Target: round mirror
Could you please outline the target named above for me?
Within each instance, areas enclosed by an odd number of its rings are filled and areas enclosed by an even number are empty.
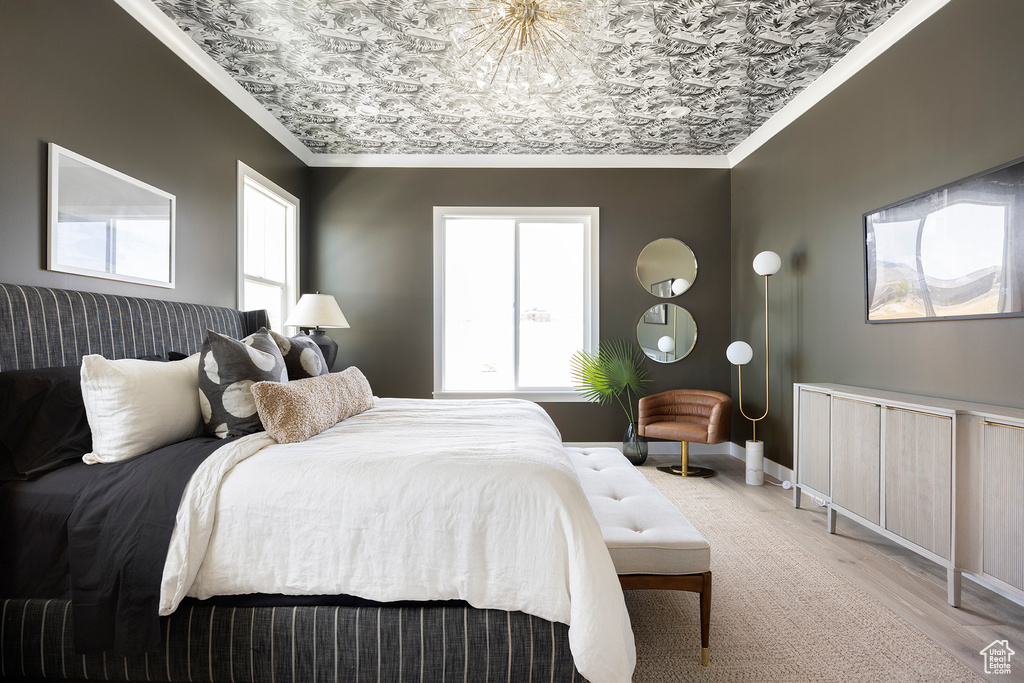
[[[686,244],[675,238],[661,238],[646,245],[637,259],[636,271],[638,279],[644,288],[657,297],[670,298],[680,295],[692,286],[697,274],[697,264],[693,252]]]
[[[637,324],[637,341],[646,355],[653,360],[663,363],[671,363],[682,359],[692,351],[697,339],[697,331],[695,322],[692,316],[686,309],[671,303],[660,303],[654,305],[645,312]]]

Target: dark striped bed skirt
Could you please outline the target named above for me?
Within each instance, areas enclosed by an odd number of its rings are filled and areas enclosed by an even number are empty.
[[[72,613],[69,600],[3,600],[0,624],[0,675],[9,678],[44,678],[101,680],[284,683],[388,681],[461,681],[522,682],[581,681],[569,652],[567,626],[521,613],[456,607],[225,607],[189,606],[162,620],[163,648],[160,652],[127,656],[110,654],[76,655],[73,650]]]

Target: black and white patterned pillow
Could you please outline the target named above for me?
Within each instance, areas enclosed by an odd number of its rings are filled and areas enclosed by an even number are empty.
[[[251,391],[252,384],[259,381],[287,381],[288,377],[283,357],[277,344],[267,331],[259,331],[240,341],[208,330],[200,354],[199,373],[199,398],[205,433],[220,438],[250,434],[264,430]]]
[[[300,334],[293,337],[285,337],[273,331],[268,332],[277,344],[284,358],[289,380],[301,379],[319,376],[330,372],[322,352],[318,345],[308,336],[304,334]],[[268,330],[261,328],[260,333]]]

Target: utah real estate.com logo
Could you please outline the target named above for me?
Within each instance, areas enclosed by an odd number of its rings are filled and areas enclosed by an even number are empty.
[[[1011,674],[1011,659],[1015,652],[1011,649],[1007,640],[996,640],[980,651],[980,653],[984,658],[984,674]]]

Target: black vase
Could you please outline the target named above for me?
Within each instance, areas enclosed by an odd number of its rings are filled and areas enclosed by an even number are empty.
[[[645,438],[639,435],[637,423],[629,423],[623,437],[622,452],[631,463],[635,465],[641,465],[646,461],[648,453],[648,444]]]

